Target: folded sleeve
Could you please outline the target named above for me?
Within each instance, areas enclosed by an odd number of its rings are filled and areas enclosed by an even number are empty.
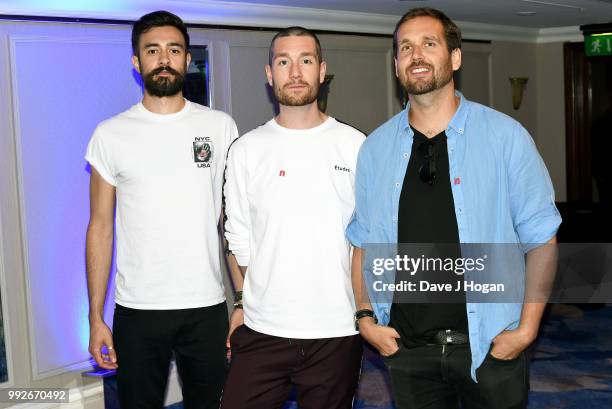
[[[85,158],[90,165],[95,168],[105,181],[114,186],[117,186],[114,168],[112,160],[111,149],[108,145],[108,141],[104,137],[103,133],[98,126],[92,136],[86,150]]]
[[[246,187],[246,152],[239,139],[230,147],[226,166],[224,192],[226,217],[225,228],[225,236],[228,242],[229,248],[235,256],[237,261],[240,266],[248,266],[250,257],[250,233],[251,227],[248,201]]]
[[[532,138],[526,130],[520,124],[516,123],[508,151],[509,177],[509,190],[510,206],[514,227],[521,242],[527,251],[550,240],[557,232],[561,222],[561,217],[555,205],[555,194],[549,174]]]

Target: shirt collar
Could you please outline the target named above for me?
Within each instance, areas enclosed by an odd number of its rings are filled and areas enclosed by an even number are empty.
[[[465,98],[461,92],[455,91],[456,96],[460,97],[460,101],[459,106],[457,110],[453,116],[449,124],[448,129],[454,129],[458,134],[463,134],[464,132],[468,114],[468,104]]]
[[[468,114],[468,102],[460,91],[455,90],[455,95],[460,98],[460,103],[448,126],[447,130],[452,129],[459,134],[463,134],[464,132]],[[405,130],[412,136],[413,132],[409,125],[408,118],[408,112],[410,108],[410,103],[408,102],[400,117],[399,130]]]

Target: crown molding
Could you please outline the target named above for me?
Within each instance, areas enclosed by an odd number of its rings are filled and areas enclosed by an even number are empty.
[[[496,25],[483,23],[456,21],[462,32],[462,37],[465,39],[499,41],[529,43],[536,43],[539,29],[513,26]]]
[[[37,6],[34,15],[52,17],[85,18],[117,20],[136,20],[142,15],[155,10],[164,9],[174,12],[189,23],[222,26],[258,27],[273,28],[298,25],[317,30],[354,33],[391,35],[399,16],[368,13],[273,5],[229,2],[221,0],[134,0],[121,3],[120,10],[68,10],[53,9],[43,6]],[[570,41],[579,41],[583,38],[578,27],[562,27],[541,29],[457,21],[464,39],[517,42],[526,43],[540,43]],[[33,15],[33,10],[24,6],[22,2],[0,0],[1,14],[24,15]]]
[[[539,34],[537,39],[537,43],[565,42],[568,41],[575,42],[579,42],[584,41],[584,37],[579,27],[580,26],[570,26],[566,27],[559,27],[539,29]]]

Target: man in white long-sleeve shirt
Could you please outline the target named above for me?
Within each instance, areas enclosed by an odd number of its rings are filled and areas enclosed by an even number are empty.
[[[272,40],[266,74],[280,108],[279,115],[237,140],[230,149],[226,174],[225,194],[227,221],[226,237],[243,275],[233,274],[236,288],[244,293],[243,302],[240,296],[232,315],[228,340],[232,361],[222,400],[223,409],[280,408],[288,397],[292,384],[296,386],[298,405],[302,407],[328,409],[350,408],[358,380],[363,344],[354,327],[355,307],[350,276],[350,246],[343,233],[354,211],[354,172],[358,151],[364,138],[362,133],[335,120],[319,110],[317,100],[320,85],[324,80],[327,65],[322,60],[319,41],[313,33],[301,27],[291,27],[278,33]]]

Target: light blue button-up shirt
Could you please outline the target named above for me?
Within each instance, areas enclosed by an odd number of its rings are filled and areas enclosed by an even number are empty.
[[[536,245],[549,241],[557,232],[561,219],[554,203],[554,191],[546,168],[529,133],[515,119],[485,106],[467,100],[458,92],[460,104],[446,130],[449,162],[449,172],[460,243],[520,243],[526,252]],[[356,207],[354,216],[347,230],[347,237],[355,247],[364,248],[371,243],[397,243],[399,199],[413,143],[413,132],[408,123],[408,107],[375,130],[361,146],[356,171]],[[472,360],[471,375],[476,381],[476,370],[484,360],[494,337],[505,329],[514,329],[518,326],[523,303],[471,303],[466,303]],[[392,296],[389,292],[370,292],[370,300],[380,323],[386,326],[389,322]],[[364,262],[364,278],[372,277],[368,264]],[[394,282],[393,277],[386,277],[385,282]],[[520,263],[523,270],[516,273],[524,275],[524,263]]]

